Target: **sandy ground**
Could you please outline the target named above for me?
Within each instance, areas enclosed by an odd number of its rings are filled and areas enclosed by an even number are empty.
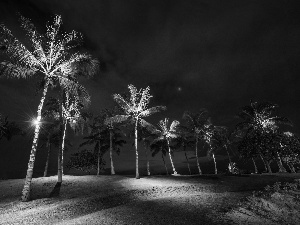
[[[300,224],[300,220],[289,220],[289,222],[268,220],[265,214],[260,215],[250,211],[246,212],[241,206],[241,199],[252,195],[252,191],[261,189],[268,184],[272,184],[279,181],[290,182],[296,178],[300,178],[300,174],[277,174],[275,175],[253,175],[237,176],[215,175],[191,176],[152,176],[136,179],[132,176],[109,175],[95,176],[72,176],[68,175],[64,176],[59,196],[48,197],[56,185],[57,176],[33,179],[32,188],[32,201],[23,203],[19,201],[25,179],[0,180],[0,224],[110,224],[227,224]],[[297,210],[300,204],[296,202],[293,206],[293,211]],[[286,213],[291,213],[292,209],[287,211]]]

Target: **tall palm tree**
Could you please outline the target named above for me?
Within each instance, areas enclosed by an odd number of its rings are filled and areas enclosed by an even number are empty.
[[[164,140],[167,142],[169,156],[171,164],[173,169],[173,172],[176,176],[177,172],[174,166],[171,154],[170,142],[171,140],[179,137],[180,136],[178,131],[179,121],[175,120],[171,123],[170,127],[168,127],[169,123],[168,125],[169,119],[167,118],[163,119],[165,120],[160,120],[158,124],[158,130],[155,132],[158,137],[154,140],[154,142]]]
[[[236,128],[244,131],[245,135],[251,132],[258,132],[258,136],[262,138],[266,136],[265,134],[277,132],[279,124],[292,125],[292,124],[288,119],[284,117],[272,116],[272,114],[278,105],[272,103],[266,102],[261,103],[250,101],[250,105],[243,107],[241,111],[238,115],[243,121],[236,125]],[[278,164],[280,172],[286,172],[286,171],[282,164],[278,151],[276,159]],[[269,160],[267,163],[268,168],[270,168],[269,164],[270,162]],[[261,154],[265,154],[262,151]]]
[[[60,111],[60,122],[62,134],[61,139],[61,144],[59,148],[58,155],[58,180],[57,185],[61,185],[62,181],[63,171],[63,165],[64,161],[63,159],[65,147],[65,143],[66,135],[67,124],[70,124],[70,127],[74,130],[76,130],[76,126],[77,122],[81,117],[81,110],[86,107],[90,104],[90,97],[84,87],[82,86],[80,91],[79,89],[71,95],[70,96],[70,91],[67,90],[69,89],[64,89],[62,93],[62,98],[58,99]],[[84,90],[84,95],[83,93],[81,90]]]
[[[167,109],[165,106],[158,106],[147,108],[147,107],[152,96],[150,94],[150,87],[145,88],[138,91],[134,85],[130,84],[128,86],[130,94],[130,99],[125,98],[118,94],[114,94],[113,97],[114,99],[122,109],[125,113],[122,115],[116,115],[112,117],[106,119],[105,124],[110,125],[108,124],[115,123],[120,123],[126,121],[130,122],[130,123],[134,124],[135,136],[135,141],[136,163],[136,179],[140,178],[139,174],[138,163],[138,151],[137,147],[138,131],[138,125],[145,127],[152,132],[156,129],[150,123],[146,122],[143,118],[147,117],[153,114]]]
[[[189,133],[193,135],[195,142],[195,148],[196,160],[198,169],[200,176],[202,173],[202,171],[200,167],[198,156],[198,143],[201,138],[203,138],[205,128],[210,124],[210,118],[208,117],[208,113],[206,109],[200,109],[198,113],[194,113],[187,111],[184,112],[183,117],[187,125],[187,129],[185,129],[185,133]]]
[[[27,173],[21,200],[27,202],[30,198],[30,190],[37,146],[40,127],[40,123],[42,119],[41,113],[49,86],[54,81],[58,81],[61,87],[69,89],[73,87],[81,88],[77,80],[78,75],[91,76],[97,72],[98,65],[98,61],[92,58],[90,54],[76,52],[72,51],[81,43],[81,34],[75,31],[68,33],[63,33],[60,29],[62,22],[61,16],[56,15],[52,24],[48,23],[46,35],[42,35],[38,33],[33,23],[27,18],[20,16],[21,23],[21,27],[24,28],[32,44],[32,51],[15,38],[12,33],[4,24],[0,24],[0,36],[1,34],[0,44],[5,46],[4,51],[10,59],[10,61],[5,61],[0,63],[0,74],[10,77],[25,78],[34,76],[36,74],[42,77],[44,81],[44,87],[42,96],[38,107],[35,125],[35,133],[31,150],[30,159],[28,165]]]

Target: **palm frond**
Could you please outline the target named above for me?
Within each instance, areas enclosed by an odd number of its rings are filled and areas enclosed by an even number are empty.
[[[139,119],[141,120],[139,122],[142,127],[146,129],[151,133],[156,133],[158,132],[155,126],[147,122],[143,119]]]
[[[130,116],[128,115],[115,115],[117,116],[110,117],[105,119],[104,124],[106,125],[110,125],[111,123],[115,124],[113,123],[120,123],[124,122],[130,118]]]
[[[166,106],[154,106],[156,107],[152,107],[141,112],[140,115],[142,117],[146,117],[154,114],[155,113],[163,111],[167,109]]]
[[[27,32],[27,36],[28,36],[32,43],[33,51],[33,55],[40,61],[46,61],[47,59],[44,50],[42,46],[42,37],[37,31],[34,25],[30,20],[31,19],[26,18],[20,14],[19,15],[21,23],[21,27]]]
[[[131,112],[132,108],[132,106],[119,94],[115,94],[114,93],[113,98],[118,104],[125,112],[127,114],[129,114]]]
[[[0,24],[0,36],[1,34],[0,40],[0,44],[5,46],[5,52],[8,56],[13,62],[18,62],[21,66],[29,68],[41,69],[40,67],[40,63],[28,49],[12,35],[11,31],[2,24]]]
[[[171,123],[169,131],[172,132],[176,132],[177,130],[178,125],[179,127],[180,122],[176,120],[175,120]]]
[[[139,93],[137,90],[137,89],[134,85],[130,84],[129,83],[128,87],[130,94],[130,101],[132,106],[136,107],[138,97]]]
[[[28,67],[17,64],[13,64],[9,62],[5,61],[4,62],[0,62],[0,76],[10,77],[21,78],[27,78],[33,76],[36,72],[36,70],[34,70]]]
[[[140,110],[144,110],[148,105],[151,97],[152,97],[154,96],[150,95],[150,88],[149,86],[143,90],[142,91],[140,98],[140,100],[138,106],[138,107]]]

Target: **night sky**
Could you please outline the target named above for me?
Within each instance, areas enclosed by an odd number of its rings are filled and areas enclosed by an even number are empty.
[[[236,116],[242,106],[249,104],[250,100],[259,101],[270,101],[279,105],[276,115],[288,117],[294,124],[290,131],[300,133],[300,63],[300,18],[298,1],[255,0],[247,1],[230,0],[222,1],[201,0],[193,1],[181,0],[139,1],[63,0],[27,0],[20,1],[0,0],[0,19],[20,40],[24,40],[24,32],[19,25],[16,12],[20,12],[26,17],[30,18],[40,31],[44,31],[46,22],[50,20],[54,14],[61,14],[65,29],[80,31],[84,36],[84,49],[101,61],[101,71],[91,80],[82,80],[92,97],[91,109],[95,114],[102,109],[113,105],[112,93],[128,92],[127,85],[131,83],[141,89],[149,85],[153,96],[149,106],[164,105],[168,108],[166,112],[149,117],[148,121],[155,124],[165,117],[181,120],[184,110],[195,111],[204,107],[208,110],[215,125],[225,125],[231,128],[239,121]],[[35,80],[0,79],[0,111],[10,119],[22,123],[35,114],[40,97],[34,93]],[[9,159],[13,160],[12,154],[20,154],[19,158],[13,162],[27,166],[31,142],[17,138],[9,144],[2,139],[1,148]]]

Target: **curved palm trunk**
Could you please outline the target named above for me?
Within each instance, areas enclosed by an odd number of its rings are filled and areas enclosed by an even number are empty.
[[[198,156],[198,146],[197,148],[198,144],[198,137],[196,137],[195,152],[196,156],[196,160],[199,173],[199,175],[202,175],[202,171],[200,167]]]
[[[162,152],[162,157],[164,165],[166,170],[166,174],[169,175],[167,167],[165,161],[163,154]]]
[[[100,175],[100,161],[101,147],[101,143],[99,139],[98,143],[99,145],[97,157],[97,175]]]
[[[188,169],[191,176],[191,172],[189,163],[188,158],[186,152],[186,147],[184,144],[183,148],[184,148],[185,157],[187,161]]]
[[[42,176],[46,177],[47,176],[49,161],[51,149],[50,138],[50,134],[48,135],[47,146],[48,147],[47,156],[46,163],[44,171],[44,175]]]
[[[277,151],[277,161],[276,159],[279,168],[279,172],[287,172],[283,165],[280,157]]]
[[[254,165],[255,170],[255,174],[259,173],[258,172],[258,171],[254,158],[252,156],[252,160]]]
[[[140,179],[139,173],[138,162],[138,156],[137,141],[137,134],[138,136],[137,131],[138,119],[136,119],[135,126],[135,142],[136,158],[136,179]]]
[[[150,176],[150,168],[148,156],[147,152],[147,148],[144,143],[144,148],[147,162],[147,175]]]
[[[37,114],[37,119],[38,123],[35,125],[35,129],[33,142],[31,150],[30,157],[28,164],[28,166],[25,183],[23,188],[22,193],[21,201],[25,202],[30,200],[30,194],[31,186],[33,171],[35,160],[36,153],[38,141],[38,138],[40,129],[41,113],[45,99],[47,92],[49,84],[49,80],[47,79],[45,84],[44,87],[43,94],[38,107]]]
[[[168,147],[169,151],[169,156],[173,170],[173,174],[175,174],[176,176],[177,173],[175,169],[171,155],[170,145],[169,144],[169,140],[167,140]]]
[[[212,154],[214,162],[215,172],[216,175],[217,173],[217,167],[216,163],[215,156],[216,155]]]
[[[113,134],[111,128],[110,131],[110,155],[111,169],[111,175],[114,175],[115,173],[113,162],[112,153],[113,155],[113,149],[112,142]]]
[[[260,153],[260,157],[264,164],[265,169],[266,173],[268,170],[267,165],[262,155]]]

